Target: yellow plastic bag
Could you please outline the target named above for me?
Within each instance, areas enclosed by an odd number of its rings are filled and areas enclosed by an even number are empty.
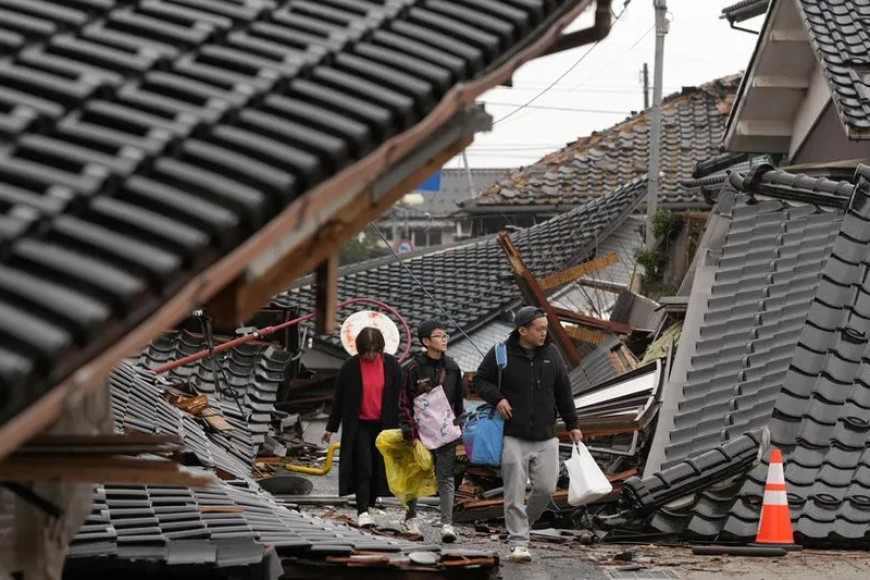
[[[419,440],[415,440],[413,445],[404,440],[400,429],[383,430],[376,439],[376,446],[384,457],[387,481],[391,492],[404,506],[412,499],[431,496],[437,492],[437,484],[434,471],[434,464],[432,454]]]

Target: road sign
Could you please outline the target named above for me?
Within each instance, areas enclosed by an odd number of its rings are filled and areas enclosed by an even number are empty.
[[[413,251],[414,247],[412,241],[407,239],[404,239],[397,243],[396,248],[396,252],[400,254],[409,253]]]
[[[341,326],[340,335],[343,348],[352,356],[357,354],[355,341],[358,334],[364,327],[374,327],[380,330],[384,337],[385,343],[384,352],[391,355],[396,353],[400,340],[398,327],[392,320],[383,313],[369,310],[364,310],[355,313],[348,317]]]

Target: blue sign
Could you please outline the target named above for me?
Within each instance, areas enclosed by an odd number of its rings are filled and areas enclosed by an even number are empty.
[[[424,181],[417,189],[419,191],[427,191],[440,192],[441,188],[441,170],[439,170]]]

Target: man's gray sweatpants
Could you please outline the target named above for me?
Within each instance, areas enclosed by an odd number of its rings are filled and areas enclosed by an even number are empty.
[[[531,527],[544,511],[557,487],[559,466],[558,439],[554,438],[542,441],[528,441],[505,435],[503,446],[502,462],[501,466],[504,485],[504,496],[505,520],[508,533],[508,542],[512,545],[526,545],[529,541],[529,535]],[[532,485],[527,507],[525,504],[525,492],[527,478]]]

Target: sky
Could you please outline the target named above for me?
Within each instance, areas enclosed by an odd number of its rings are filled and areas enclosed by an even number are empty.
[[[496,88],[482,95],[479,101],[486,103],[486,110],[495,120],[494,131],[476,135],[474,143],[465,151],[470,167],[516,167],[528,165],[578,138],[619,123],[632,113],[643,109],[643,92],[640,72],[644,62],[648,62],[650,86],[653,82],[655,39],[653,0],[631,0],[607,37],[592,48],[588,45],[532,61],[523,66],[514,76],[513,88]],[[723,7],[734,4],[736,0],[668,0],[669,31],[664,40],[663,97],[678,91],[685,86],[695,86],[746,69],[757,39],[756,35],[731,29],[727,21],[719,18]],[[588,9],[568,30],[592,24],[594,10]],[[530,105],[500,122],[507,115],[538,95],[563,74],[563,78]],[[758,31],[764,17],[758,17],[741,25]],[[623,10],[625,0],[614,0],[612,8],[617,15]],[[449,161],[447,167],[463,167],[461,157]]]

